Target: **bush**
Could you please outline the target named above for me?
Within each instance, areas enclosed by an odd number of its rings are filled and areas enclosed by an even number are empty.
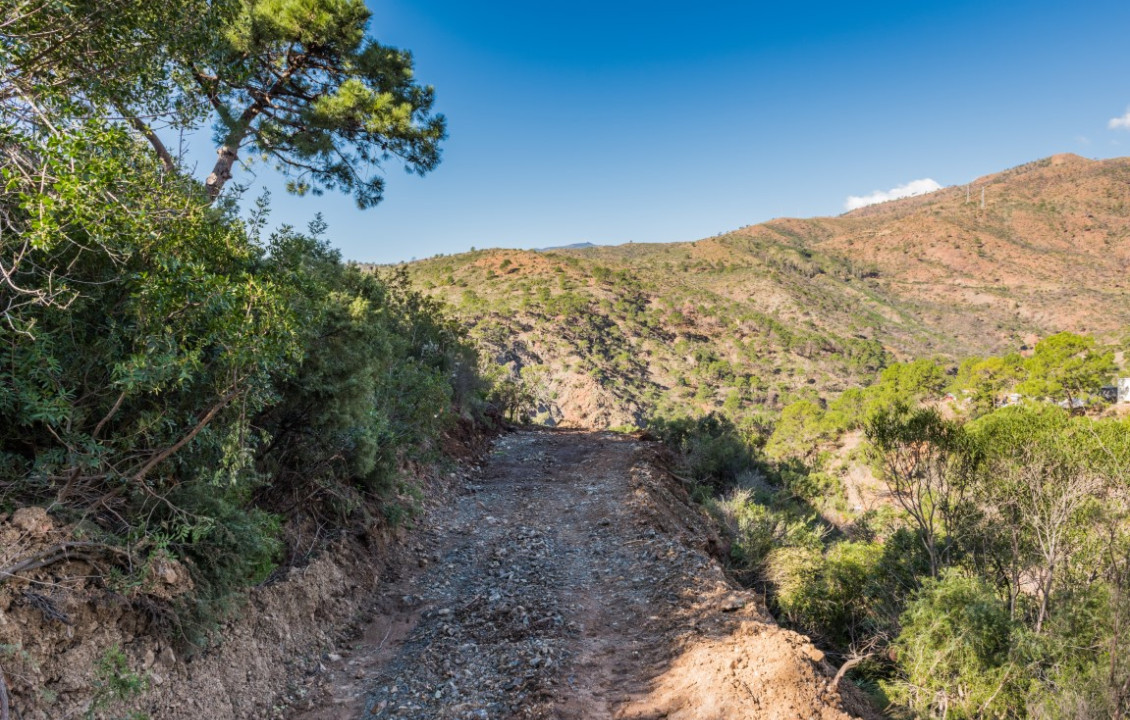
[[[736,536],[733,551],[734,559],[742,565],[761,571],[773,550],[783,547],[819,551],[823,544],[823,529],[807,517],[799,515],[786,509],[775,509],[756,501],[750,490],[736,490],[726,499],[715,504]]]
[[[4,288],[6,314],[0,332],[7,360],[0,368],[0,491],[4,505],[49,504],[63,522],[84,521],[84,532],[102,542],[107,558],[129,558],[129,566],[142,568],[151,552],[172,552],[191,569],[197,592],[181,609],[181,634],[198,639],[243,587],[260,582],[283,558],[281,519],[310,523],[312,532],[336,532],[380,513],[354,514],[367,505],[377,507],[399,462],[427,458],[448,422],[476,407],[476,358],[461,331],[437,303],[412,290],[402,272],[378,277],[345,265],[320,235],[325,225],[316,221],[307,236],[285,227],[262,246],[258,219],[246,224],[228,210],[211,208],[193,182],[159,169],[122,129],[91,122],[46,141],[6,133],[1,147],[28,149],[4,169],[0,206],[6,225],[0,239],[3,257],[20,258]]]
[[[903,678],[887,687],[890,697],[918,712],[926,715],[944,714],[951,718],[1011,717],[1023,703],[1015,694],[1023,675],[1009,664],[1014,630],[1007,608],[988,585],[979,579],[951,569],[937,580],[928,580],[901,618],[902,629],[894,646]]]
[[[746,440],[732,421],[716,412],[697,418],[656,419],[649,427],[661,440],[680,455],[683,466],[692,479],[718,491],[732,485],[741,473],[755,466],[754,451],[751,443]]]
[[[875,613],[876,605],[873,601],[875,583],[883,581],[877,572],[884,552],[882,545],[866,542],[843,542],[832,545],[823,555],[818,548],[783,548],[773,551],[769,559],[768,576],[774,587],[776,602],[786,620],[810,633],[842,648],[872,637],[884,622]]]
[[[801,471],[794,470],[785,474],[786,479],[785,488],[797,498],[815,506],[841,506],[846,502],[844,489],[840,478],[833,474],[825,472],[809,471],[805,470]]]
[[[148,540],[157,539],[161,545],[185,562],[193,576],[194,592],[181,601],[171,625],[163,630],[197,646],[203,645],[216,625],[238,602],[240,589],[263,582],[283,558],[280,518],[250,506],[230,489],[207,483],[189,483],[181,486],[163,502],[153,506],[151,524],[143,530]]]

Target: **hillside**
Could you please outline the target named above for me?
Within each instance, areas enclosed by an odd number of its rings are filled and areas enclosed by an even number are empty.
[[[1015,343],[1017,329],[1042,334],[1062,330],[1096,333],[1114,332],[1130,322],[1130,305],[1126,304],[1130,257],[1130,158],[1094,161],[1071,155],[1058,155],[933,194],[865,208],[836,219],[815,221],[811,230],[789,223],[813,248],[842,257],[856,257],[877,267],[881,286],[894,297],[913,305],[924,320],[980,350],[1001,350]],[[980,192],[984,189],[985,207],[981,209]]]
[[[756,416],[800,397],[830,395],[865,380],[889,360],[934,355],[953,357],[1015,349],[1060,329],[1110,335],[1130,323],[1125,274],[1130,260],[1130,158],[1094,161],[1063,154],[980,179],[965,186],[861,209],[835,218],[775,220],[696,242],[593,247],[542,252],[487,250],[414,262],[407,268],[416,285],[452,304],[495,359],[526,378],[523,387],[537,398],[543,420],[590,426],[639,425],[653,411],[724,406]]]

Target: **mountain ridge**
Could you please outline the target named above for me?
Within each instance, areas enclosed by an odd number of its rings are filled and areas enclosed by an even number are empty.
[[[705,411],[725,405],[770,412],[799,397],[825,398],[864,382],[892,360],[929,356],[947,358],[1004,353],[1030,345],[1039,337],[1066,330],[1113,338],[1130,324],[1126,276],[1130,266],[1130,158],[1090,160],[1070,155],[1056,155],[983,177],[969,184],[859,209],[836,217],[775,219],[709,238],[679,243],[640,243],[547,251],[486,250],[410,263],[407,270],[419,287],[453,305],[492,357],[517,376],[527,366],[546,376],[542,414],[551,420],[580,425],[641,424],[652,413],[688,407]]]

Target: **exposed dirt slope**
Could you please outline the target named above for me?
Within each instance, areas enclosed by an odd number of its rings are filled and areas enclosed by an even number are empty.
[[[55,573],[37,572],[32,582],[10,583],[0,589],[0,665],[12,694],[14,720],[54,720],[60,718],[120,718],[135,710],[154,720],[182,720],[202,718],[277,718],[293,679],[317,668],[321,651],[334,647],[336,635],[366,609],[367,600],[380,586],[379,575],[385,552],[360,552],[356,546],[343,545],[329,550],[303,568],[294,570],[284,581],[253,590],[246,606],[222,629],[223,645],[192,657],[153,636],[149,618],[127,599],[98,589],[86,580],[94,573],[81,560],[54,566]],[[140,697],[121,701],[108,691],[108,676],[99,677],[97,670],[110,648],[119,648],[125,660],[123,671],[145,681],[150,688]],[[13,532],[19,529],[0,522],[0,542],[10,541],[34,548],[41,539]]]
[[[286,705],[302,699],[297,681],[319,671],[321,658],[380,611],[385,569],[416,561],[404,531],[373,526],[363,537],[341,540],[323,548],[310,562],[263,586],[255,587],[218,634],[223,643],[191,654],[181,645],[162,642],[154,626],[165,619],[158,599],[178,596],[192,585],[184,568],[173,560],[155,568],[140,587],[106,588],[97,565],[77,552],[73,559],[7,576],[0,586],[0,673],[11,694],[12,720],[52,720],[89,717],[98,720],[131,717],[132,711],[154,720],[221,718],[228,720],[261,720],[280,717]],[[58,527],[41,508],[22,508],[9,516],[0,512],[0,567],[9,566],[12,558],[30,556],[74,537],[74,527]],[[133,676],[149,686],[138,696],[113,692],[111,678],[97,670],[116,647],[124,664],[109,675]],[[457,482],[459,474],[435,476],[419,478],[430,491],[432,507],[451,494],[447,487]],[[460,446],[467,468],[475,465],[469,447]]]
[[[398,580],[382,591],[386,606],[351,652],[326,657],[331,671],[311,679],[307,711],[294,715],[295,720],[342,718],[621,718],[626,719],[847,718],[839,694],[827,688],[832,669],[805,637],[776,626],[757,596],[737,589],[711,555],[722,550],[709,520],[691,503],[680,485],[656,467],[654,445],[607,433],[528,431],[502,437],[483,473],[469,478],[451,510],[421,536],[418,566],[404,568]]]

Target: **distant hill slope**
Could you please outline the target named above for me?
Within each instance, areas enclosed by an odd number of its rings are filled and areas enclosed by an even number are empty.
[[[973,350],[999,349],[1012,343],[1017,330],[1044,333],[1066,329],[1096,333],[1111,332],[1130,323],[1130,157],[1095,162],[1073,155],[1058,155],[928,195],[869,207],[838,218],[809,221],[786,221],[748,228],[742,232],[752,235],[781,232],[800,237],[813,249],[873,264],[879,271],[879,285],[894,296],[914,306],[925,319],[940,330],[972,343]],[[980,207],[983,188],[986,207]]]
[[[741,414],[769,413],[795,398],[827,396],[866,379],[891,359],[935,354],[954,357],[1013,349],[1037,336],[1063,330],[1110,334],[1130,324],[1127,286],[1130,251],[1130,159],[1094,161],[1063,154],[956,187],[861,209],[836,218],[780,219],[696,242],[592,247],[541,252],[487,250],[411,263],[408,271],[417,284],[454,305],[492,355],[516,373],[525,368],[526,385],[542,399],[543,418],[578,425],[642,424],[650,413],[723,408]]]
[[[585,248],[594,247],[594,244],[590,242],[582,242],[565,245],[542,248],[536,248],[535,251],[540,252],[545,252],[555,250],[583,249]]]

